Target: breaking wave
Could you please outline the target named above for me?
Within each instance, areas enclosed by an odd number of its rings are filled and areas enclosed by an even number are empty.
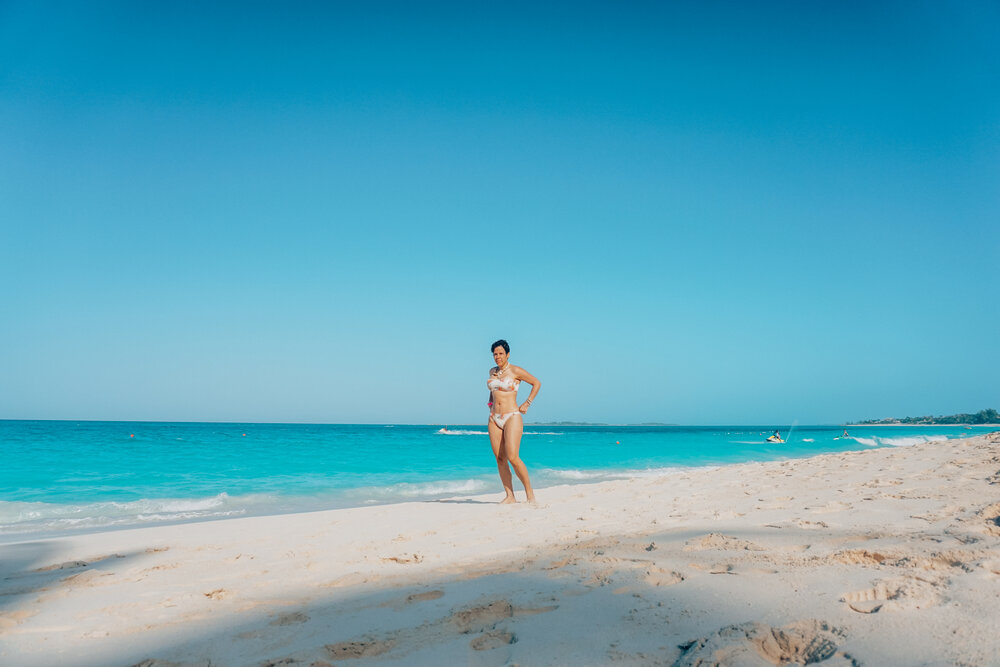
[[[105,529],[129,526],[243,516],[255,509],[264,508],[274,503],[274,497],[262,494],[235,496],[221,493],[216,496],[186,499],[170,498],[150,499],[122,502],[99,502],[72,504],[12,501],[0,501],[0,535],[56,531],[71,529]]]
[[[869,438],[857,437],[851,438],[859,443],[868,446],[888,446],[903,447],[932,442],[940,442],[949,439],[944,435],[916,435],[918,436],[898,437],[894,438],[890,437],[873,437]]]

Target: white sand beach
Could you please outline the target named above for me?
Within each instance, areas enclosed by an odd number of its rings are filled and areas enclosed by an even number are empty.
[[[818,663],[828,665],[1000,665],[1000,432],[986,436],[777,462],[735,465],[664,477],[540,489],[538,505],[496,505],[502,494],[424,502],[118,531],[0,545],[0,664],[7,665],[515,665],[759,665]]]

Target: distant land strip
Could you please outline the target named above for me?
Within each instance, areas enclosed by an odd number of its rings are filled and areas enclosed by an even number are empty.
[[[1000,414],[994,409],[985,409],[973,414],[964,413],[947,416],[931,416],[896,418],[887,418],[854,422],[857,425],[898,424],[930,425],[953,424],[971,425],[976,424],[1000,424]]]
[[[658,427],[665,426],[677,426],[677,424],[673,424],[657,422],[647,422],[631,424],[614,424],[586,422],[562,421],[554,422],[526,422],[525,425],[536,426],[599,426],[603,427],[614,426],[616,427],[621,426]]]

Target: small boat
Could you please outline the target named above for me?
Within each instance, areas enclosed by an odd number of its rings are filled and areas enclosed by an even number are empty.
[[[777,443],[782,443],[786,442],[782,439],[776,436],[771,436],[766,439],[768,441],[766,442]]]

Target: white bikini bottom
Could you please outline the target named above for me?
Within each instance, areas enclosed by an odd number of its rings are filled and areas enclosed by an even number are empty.
[[[503,429],[505,424],[511,417],[516,415],[520,415],[519,411],[510,412],[501,414],[495,413],[491,413],[490,417],[494,422],[497,426]]]

